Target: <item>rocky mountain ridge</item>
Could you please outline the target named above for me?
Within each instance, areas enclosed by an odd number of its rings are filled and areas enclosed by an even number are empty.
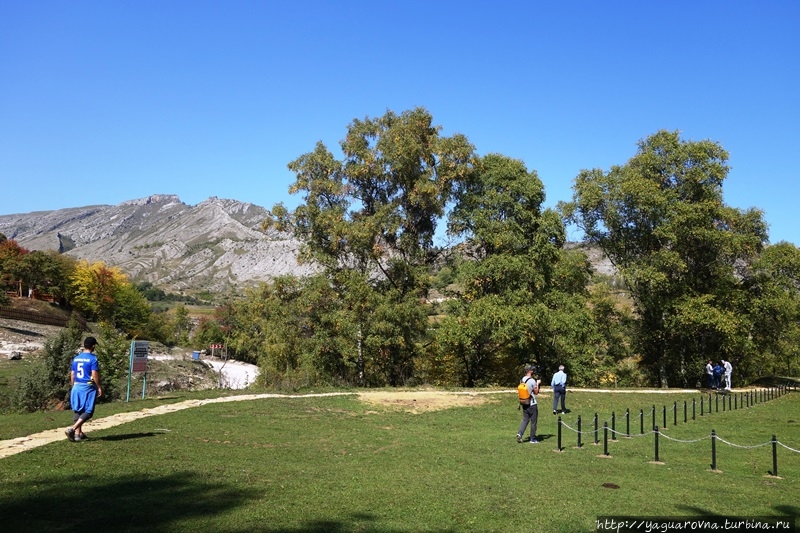
[[[312,267],[297,263],[298,241],[286,234],[261,231],[261,223],[270,215],[265,208],[249,203],[212,197],[194,206],[184,204],[177,195],[159,194],[114,205],[100,205],[0,216],[0,232],[30,250],[57,250],[77,258],[102,262],[118,267],[135,282],[148,281],[168,291],[208,291],[222,293],[285,274],[307,275],[313,271]]]
[[[103,262],[121,269],[135,282],[148,281],[169,292],[195,293],[205,291],[222,294],[285,274],[304,276],[313,273],[313,266],[298,264],[297,257],[300,243],[288,234],[261,231],[261,224],[270,214],[265,208],[241,201],[212,197],[194,206],[183,203],[177,195],[157,194],[113,205],[98,205],[10,215],[0,215],[0,233],[31,250],[56,250],[80,259]],[[599,249],[572,243],[567,248],[580,246],[587,255],[596,271],[605,274],[614,274],[615,268]]]

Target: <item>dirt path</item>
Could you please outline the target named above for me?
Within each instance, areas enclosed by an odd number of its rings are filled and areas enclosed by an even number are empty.
[[[127,413],[121,413],[87,422],[85,426],[88,431],[106,429],[151,416],[166,414],[209,404],[275,398],[299,398],[356,395],[362,401],[367,403],[398,408],[414,414],[429,411],[467,405],[477,405],[491,400],[491,396],[516,393],[515,389],[504,390],[469,392],[453,392],[428,390],[414,391],[370,391],[355,393],[350,392],[295,395],[273,394],[257,394],[241,395],[201,400],[190,400]],[[64,428],[57,428],[23,437],[0,441],[0,459],[54,442],[65,439]],[[569,393],[592,392],[644,393],[698,393],[696,389],[611,390],[597,389],[573,389]],[[545,392],[537,397],[543,399],[551,397]]]

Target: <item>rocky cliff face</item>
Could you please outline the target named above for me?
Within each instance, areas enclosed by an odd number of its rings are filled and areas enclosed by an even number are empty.
[[[296,258],[299,243],[287,234],[261,232],[260,224],[268,215],[266,209],[252,204],[213,197],[195,206],[184,204],[176,195],[154,195],[146,198],[124,202],[115,206],[101,205],[22,214],[0,216],[0,232],[31,250],[58,250],[77,258],[103,262],[118,267],[135,282],[148,281],[165,290],[176,292],[181,290],[225,292],[284,274],[306,275],[312,272],[312,267],[298,264]]]

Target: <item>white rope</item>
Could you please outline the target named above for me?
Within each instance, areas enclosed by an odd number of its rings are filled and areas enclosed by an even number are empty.
[[[717,434],[716,439],[733,447],[744,449],[753,449],[769,445],[773,442],[770,441],[762,444],[751,446],[738,445],[727,441],[723,439]]]
[[[784,444],[779,441],[776,441],[779,445],[791,451],[796,453],[800,453],[800,450],[794,449]]]
[[[579,431],[571,427],[565,422],[562,419],[561,424],[576,433],[585,434],[593,434],[594,430],[583,431]],[[598,431],[599,433],[599,428]]]
[[[699,442],[706,439],[710,439],[712,437],[708,436],[693,440],[684,440],[671,437],[663,433],[659,433],[660,435],[669,440],[677,442],[686,443],[694,443]]]

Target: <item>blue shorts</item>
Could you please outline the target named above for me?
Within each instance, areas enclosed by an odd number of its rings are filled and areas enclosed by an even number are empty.
[[[77,413],[93,413],[97,396],[97,388],[92,384],[76,383],[71,390],[70,399],[70,404],[73,411]]]

